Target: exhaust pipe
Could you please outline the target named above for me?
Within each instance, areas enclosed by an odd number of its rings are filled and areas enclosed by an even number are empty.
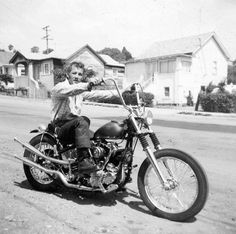
[[[96,189],[84,186],[71,184],[67,182],[66,178],[61,172],[48,169],[47,169],[36,163],[32,161],[27,159],[28,158],[23,158],[16,155],[14,155],[15,158],[21,161],[25,164],[29,166],[34,167],[40,170],[46,172],[44,173],[55,175],[60,178],[61,181],[66,187],[80,190],[85,191],[89,191],[91,192],[96,191],[100,191],[104,193],[107,193],[115,190],[118,189],[118,185],[114,184],[109,185],[106,190],[101,184],[101,187]]]
[[[69,165],[69,160],[68,162],[61,160],[56,159],[51,157],[49,157],[45,155],[34,147],[28,143],[24,143],[19,140],[15,137],[14,140],[15,141],[22,145],[22,147],[29,151],[30,152],[49,161],[59,164],[65,165]]]
[[[102,191],[99,189],[95,189],[79,185],[76,185],[68,183],[65,177],[61,172],[48,169],[45,168],[41,166],[36,163],[32,162],[33,161],[26,159],[28,158],[23,158],[16,155],[14,155],[15,158],[21,161],[25,164],[29,166],[34,167],[42,171],[43,171],[48,174],[55,175],[60,178],[60,179],[65,186],[71,188],[86,191]]]

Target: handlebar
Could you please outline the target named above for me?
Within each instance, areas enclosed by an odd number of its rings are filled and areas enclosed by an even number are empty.
[[[131,114],[132,112],[132,108],[128,107],[125,102],[118,86],[116,81],[112,78],[105,78],[107,79],[103,79],[103,81],[106,85],[106,81],[108,81],[109,80],[113,82],[115,86],[121,101],[123,106],[124,106],[125,110],[126,108]]]

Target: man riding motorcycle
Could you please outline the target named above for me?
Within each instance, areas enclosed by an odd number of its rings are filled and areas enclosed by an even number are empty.
[[[55,125],[59,129],[57,133],[60,140],[62,144],[74,143],[76,145],[77,151],[78,167],[80,172],[88,173],[97,169],[95,164],[90,155],[90,150],[91,144],[89,136],[89,128],[90,122],[88,118],[80,115],[82,106],[83,99],[92,96],[94,97],[94,91],[90,93],[91,90],[94,85],[98,85],[102,82],[102,78],[97,77],[93,77],[85,81],[83,76],[84,70],[84,64],[80,62],[73,62],[65,67],[65,80],[56,84],[52,89],[51,93],[53,121],[54,121]]]

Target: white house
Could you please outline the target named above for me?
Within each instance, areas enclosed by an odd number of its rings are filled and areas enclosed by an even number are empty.
[[[172,40],[157,42],[155,43],[136,59],[129,61],[125,64],[125,74],[127,83],[137,82],[138,81],[142,83],[145,91],[153,93],[157,102],[161,104],[186,104],[186,97],[190,91],[193,97],[193,101],[196,102],[197,96],[202,86],[206,87],[210,82],[217,83],[227,77],[227,69],[230,56],[214,32],[204,34],[188,37]]]

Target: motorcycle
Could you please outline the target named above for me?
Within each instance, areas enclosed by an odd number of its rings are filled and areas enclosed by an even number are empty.
[[[111,121],[102,126],[95,131],[91,137],[91,156],[99,169],[88,174],[84,173],[78,173],[77,152],[74,144],[62,145],[57,136],[57,130],[51,121],[46,128],[41,126],[37,129],[31,131],[31,133],[38,133],[28,143],[24,143],[16,138],[14,140],[22,145],[25,149],[23,157],[15,155],[15,157],[23,162],[24,172],[29,182],[34,189],[42,191],[53,191],[57,188],[58,180],[66,187],[91,192],[99,191],[105,194],[114,191],[122,190],[127,183],[131,182],[131,174],[134,167],[133,162],[134,152],[139,141],[146,155],[146,157],[139,168],[137,181],[139,194],[144,203],[151,211],[154,215],[175,221],[184,221],[191,218],[200,212],[204,206],[206,202],[208,194],[208,184],[206,175],[201,165],[190,155],[180,150],[168,148],[162,149],[159,141],[155,133],[151,127],[153,117],[150,110],[146,111],[144,101],[144,94],[141,85],[138,83],[133,84],[131,90],[136,93],[137,105],[126,105],[121,93],[115,80],[111,79],[106,79],[113,82],[123,106],[129,113],[126,119],[121,122]],[[152,141],[153,149],[148,143]],[[150,138],[149,142],[146,137]]]

